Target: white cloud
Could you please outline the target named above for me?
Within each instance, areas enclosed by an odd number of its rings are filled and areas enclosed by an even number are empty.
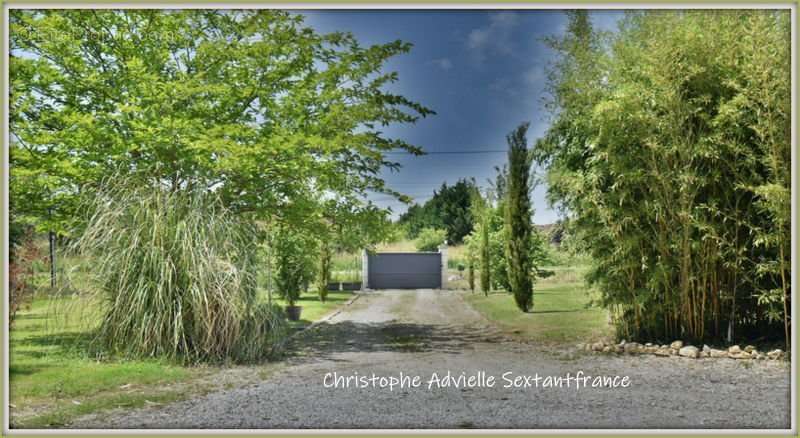
[[[534,64],[527,69],[515,74],[496,77],[488,84],[488,88],[497,98],[517,102],[535,102],[545,88],[547,79],[545,67],[540,64]]]
[[[446,58],[440,58],[432,60],[431,63],[432,63],[439,68],[445,71],[449,70],[453,68],[453,64],[451,60],[450,59],[445,57]]]
[[[516,26],[518,22],[519,17],[517,13],[508,11],[503,11],[501,12],[491,13],[489,17],[490,22],[492,26],[511,27]]]
[[[474,29],[469,33],[468,38],[468,47],[471,49],[482,49],[486,45],[489,40],[490,32],[489,28],[480,28],[478,29]]]
[[[467,46],[473,53],[477,62],[483,62],[487,56],[487,52],[492,51],[498,52],[506,54],[511,53],[512,49],[511,45],[513,41],[511,37],[513,29],[519,24],[519,16],[516,12],[504,11],[489,14],[489,25],[471,30],[467,37]]]

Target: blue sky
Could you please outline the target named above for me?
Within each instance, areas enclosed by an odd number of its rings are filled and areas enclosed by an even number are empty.
[[[562,11],[552,10],[527,11],[431,10],[358,11],[352,10],[323,11],[297,11],[306,16],[306,23],[321,32],[351,31],[363,45],[384,43],[398,39],[414,44],[410,53],[396,57],[388,63],[387,70],[398,71],[399,81],[391,89],[434,110],[437,114],[421,120],[417,124],[392,126],[385,130],[387,135],[403,139],[428,151],[478,151],[506,149],[505,135],[522,122],[532,122],[528,136],[531,143],[548,129],[548,117],[542,106],[547,67],[554,55],[541,41],[543,36],[563,34],[567,20]],[[403,166],[399,172],[384,172],[384,178],[392,188],[412,196],[420,203],[426,201],[443,182],[454,183],[460,178],[474,177],[483,187],[495,173],[493,167],[505,163],[506,153],[428,155],[420,157],[393,155]],[[534,192],[535,223],[554,223],[558,214],[547,206],[545,199],[546,187],[540,186]],[[614,30],[621,11],[594,11],[591,16],[594,25],[600,29]],[[406,208],[403,204],[379,194],[372,197],[376,204],[392,208],[396,216]]]

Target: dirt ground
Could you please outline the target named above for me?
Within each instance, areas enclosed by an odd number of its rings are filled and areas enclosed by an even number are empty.
[[[790,367],[787,362],[642,356],[605,356],[579,351],[575,346],[545,347],[519,342],[501,333],[464,302],[459,291],[414,290],[366,292],[330,320],[300,334],[291,341],[279,372],[244,386],[168,405],[131,411],[118,410],[80,418],[70,428],[147,428],[348,429],[352,428],[399,429],[479,428],[484,429],[603,429],[607,428],[664,429],[790,429]],[[330,387],[333,372],[340,376],[397,377],[401,374],[419,377],[420,385],[408,388],[352,387]],[[562,377],[582,372],[584,376],[628,377],[628,387],[545,387],[546,377]],[[440,379],[449,371],[451,376],[470,375],[495,376],[495,385],[463,387],[428,385],[434,374]],[[529,378],[530,387],[505,388],[504,376],[539,376],[540,380]]]

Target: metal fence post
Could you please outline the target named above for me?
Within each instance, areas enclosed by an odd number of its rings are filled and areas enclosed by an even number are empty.
[[[360,289],[365,290],[369,288],[368,280],[369,278],[368,272],[369,274],[368,265],[368,253],[366,249],[362,249],[362,285]]]

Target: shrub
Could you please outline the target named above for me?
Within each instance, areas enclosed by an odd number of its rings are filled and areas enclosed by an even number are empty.
[[[299,298],[300,294],[312,280],[316,271],[315,264],[318,260],[317,253],[317,241],[305,234],[297,232],[286,227],[281,227],[275,238],[274,244],[275,248],[275,259],[276,272],[275,277],[277,294],[292,306]]]
[[[236,353],[235,357],[242,362],[251,362],[265,358],[283,341],[285,333],[284,321],[286,317],[282,309],[278,306],[261,302],[251,307],[245,317],[241,319],[239,329],[240,334],[234,349]]]
[[[505,204],[501,201],[496,208],[488,208],[484,219],[487,224],[485,229],[482,222],[478,222],[476,228],[465,240],[467,244],[467,257],[473,264],[474,269],[478,270],[480,278],[481,289],[487,294],[490,289],[510,291],[503,213]],[[531,277],[533,282],[537,278],[545,278],[551,275],[550,271],[544,270],[540,267],[551,263],[546,241],[537,230],[533,229],[529,243],[529,256],[532,263]]]
[[[478,251],[474,229],[473,232],[466,236],[464,240],[466,250],[465,255],[467,260],[468,284],[471,291],[475,292],[475,268],[477,263],[478,255],[477,256]],[[475,225],[479,225],[478,221]]]
[[[490,248],[490,227],[488,222],[485,217],[479,227],[480,237],[480,278],[481,288],[487,297],[492,287],[491,279],[492,277],[492,260]]]
[[[124,182],[110,185],[95,194],[87,206],[90,213],[85,230],[73,245],[74,251],[90,256],[85,258],[98,287],[95,295],[105,302],[104,314],[96,336],[110,351],[138,357],[160,356],[190,362],[206,360],[249,361],[267,356],[283,333],[279,311],[256,303],[256,243],[254,227],[222,206],[217,197],[206,192],[181,190],[174,191],[139,187]]]
[[[42,255],[34,241],[33,233],[29,230],[26,232],[14,237],[13,241],[9,242],[10,252],[10,262],[8,267],[9,277],[9,326],[12,326],[15,320],[16,313],[21,309],[29,306],[33,298],[34,292],[34,288],[30,283],[35,273],[34,264],[41,263]]]
[[[445,230],[430,228],[425,228],[420,232],[418,237],[415,242],[415,245],[418,251],[437,251],[440,245],[444,244],[446,237],[446,232]]]
[[[317,276],[317,282],[316,287],[321,301],[325,303],[328,293],[328,283],[330,282],[332,262],[332,253],[329,244],[326,242],[322,242],[320,246]]]
[[[500,290],[511,291],[508,272],[508,261],[506,251],[506,245],[505,232],[501,221],[499,229],[490,231],[487,250],[490,262],[489,264],[490,278],[491,289]]]

